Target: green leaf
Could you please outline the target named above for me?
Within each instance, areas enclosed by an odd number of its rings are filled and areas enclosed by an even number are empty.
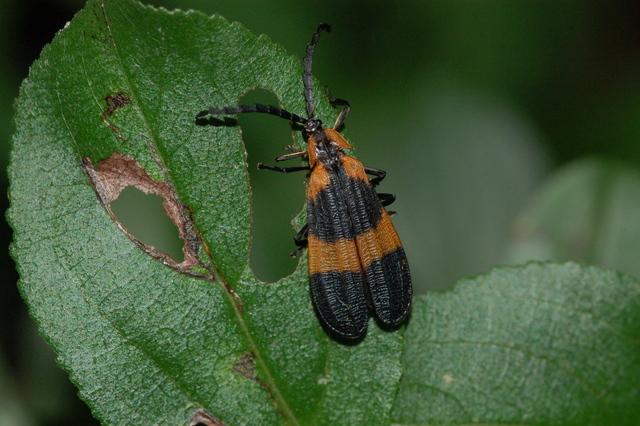
[[[395,424],[639,424],[640,388],[637,380],[640,374],[640,283],[630,277],[611,271],[569,263],[562,265],[532,263],[526,266],[499,268],[484,276],[459,282],[452,291],[433,292],[416,300],[410,325],[405,334],[404,372],[392,417]]]
[[[400,376],[401,335],[379,330],[372,321],[367,337],[357,345],[342,345],[329,338],[320,326],[310,302],[304,257],[291,277],[270,286],[257,281],[247,266],[250,240],[250,192],[245,155],[238,126],[196,125],[195,114],[208,107],[234,105],[246,91],[259,86],[275,93],[284,109],[304,113],[300,62],[264,37],[255,37],[238,24],[229,24],[222,17],[150,8],[130,0],[93,0],[61,31],[32,66],[17,103],[10,171],[12,206],[8,214],[16,235],[11,251],[19,266],[21,290],[41,331],[98,419],[108,424],[187,424],[195,408],[203,407],[228,424],[386,423]],[[130,240],[101,203],[86,172],[104,171],[106,158],[130,158],[138,163],[122,162],[125,172],[110,177],[109,184],[132,185],[136,172],[147,187],[165,185],[184,229],[196,265],[185,266],[152,257],[153,249]],[[335,113],[320,95],[317,115],[333,120]]]
[[[574,162],[562,168],[549,178],[528,206],[515,220],[507,259],[508,263],[520,263],[530,260],[548,260],[563,261],[573,259],[604,267],[614,268],[640,278],[640,171],[620,162],[613,162],[595,158],[585,158]]]
[[[16,234],[12,252],[19,265],[21,290],[42,332],[97,417],[107,424],[187,424],[194,410],[203,407],[228,424],[310,424],[466,423],[638,423],[640,285],[633,279],[607,271],[570,264],[497,269],[488,275],[463,281],[453,291],[432,293],[417,300],[404,342],[399,333],[380,331],[372,321],[365,340],[348,346],[331,340],[319,325],[308,294],[305,256],[293,275],[274,284],[259,283],[248,268],[251,194],[240,130],[236,125],[202,125],[194,120],[197,112],[212,106],[235,105],[246,92],[258,86],[273,91],[285,109],[304,113],[300,62],[264,37],[255,37],[239,25],[195,12],[157,10],[129,0],[93,0],[60,32],[33,66],[16,104],[16,128],[10,167],[12,208],[8,214]],[[180,214],[172,213],[190,244],[186,250],[192,261],[180,264],[129,238],[95,194],[106,191],[106,183],[131,185],[162,192]],[[623,218],[629,218],[636,203],[636,174],[622,179],[625,197],[612,198]],[[624,221],[579,221],[582,230],[595,222],[600,235],[635,236],[602,224],[628,223]],[[103,182],[106,158],[126,158],[124,172]],[[318,115],[330,122],[336,114],[319,95]],[[636,253],[632,237],[609,253]],[[391,418],[390,413],[401,374],[401,355],[405,370]]]

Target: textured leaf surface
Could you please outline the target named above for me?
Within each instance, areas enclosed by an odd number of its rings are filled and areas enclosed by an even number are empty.
[[[41,331],[95,413],[106,424],[186,424],[194,409],[204,407],[229,424],[387,424],[401,372],[402,341],[398,333],[381,332],[372,322],[366,339],[356,345],[341,345],[329,339],[319,325],[310,302],[304,257],[294,275],[276,284],[259,284],[247,266],[250,236],[250,189],[238,126],[196,125],[195,114],[210,106],[234,105],[246,91],[258,86],[274,91],[284,109],[304,113],[300,63],[263,37],[255,37],[239,25],[193,12],[169,12],[146,7],[130,0],[92,1],[43,52],[21,89],[16,108],[16,124],[10,173],[12,182],[10,219],[16,233],[12,251],[20,266],[21,290]],[[571,264],[497,269],[485,276],[461,281],[453,291],[432,293],[417,300],[405,337],[404,373],[391,420],[400,424],[477,423],[638,423],[639,390],[640,290],[637,281],[615,273]],[[101,205],[82,166],[82,157],[91,157],[93,165],[115,152],[132,156],[155,180],[168,182],[188,211],[202,240],[198,260],[216,276],[212,279],[185,274],[149,256],[123,233]],[[596,217],[631,217],[637,180],[631,173],[622,180],[625,197],[613,198],[622,215]],[[320,95],[317,115],[329,122],[336,116]],[[621,238],[618,253],[637,250],[632,240]],[[598,235],[635,235],[607,225],[597,228],[617,230]],[[121,95],[127,102],[112,104]],[[598,224],[627,223],[615,220]]]
[[[196,125],[195,114],[210,106],[234,105],[245,92],[257,86],[273,91],[286,109],[304,112],[300,63],[264,37],[255,37],[239,25],[193,12],[158,10],[127,0],[90,1],[33,64],[16,103],[16,125],[10,171],[12,207],[8,215],[16,233],[12,251],[19,264],[22,291],[41,330],[98,418],[108,424],[186,424],[193,410],[202,406],[229,424],[385,423],[400,376],[401,339],[397,333],[383,333],[372,323],[368,337],[358,345],[346,346],[332,341],[322,330],[311,306],[304,260],[292,277],[271,286],[256,282],[247,265],[250,235],[250,192],[244,152],[237,126]],[[172,269],[143,251],[120,230],[101,205],[82,167],[82,157],[90,157],[94,165],[114,152],[132,156],[155,180],[168,182],[190,214],[203,242],[198,259],[215,273],[215,279],[198,278]],[[317,114],[329,116],[330,107],[323,101]],[[112,100],[121,96],[129,100],[115,106]]]
[[[417,300],[412,321],[405,335],[406,347],[403,359],[404,372],[392,418],[396,424],[638,424],[640,400],[640,284],[631,277],[591,267],[583,267],[573,263],[562,265],[532,263],[524,267],[499,268],[484,276],[459,282],[452,291],[433,292]]]

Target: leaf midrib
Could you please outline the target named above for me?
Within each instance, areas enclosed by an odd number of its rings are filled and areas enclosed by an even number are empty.
[[[276,411],[280,412],[293,424],[298,425],[299,423],[289,405],[283,396],[264,360],[252,335],[244,319],[234,296],[227,291],[227,283],[216,266],[212,255],[205,245],[205,251],[212,267],[216,273],[218,280],[209,280],[221,287],[233,309],[238,322],[243,330],[258,363],[267,376],[268,390],[275,403]],[[133,85],[122,55],[111,28],[107,14],[105,2],[102,0],[103,18],[112,42],[118,63],[121,68],[132,98],[136,101],[141,116],[150,137],[150,141],[157,153],[157,139],[138,101],[138,97]],[[196,399],[170,375],[165,373],[165,375],[187,399],[195,403]],[[135,343],[130,342],[161,371],[165,371],[148,354]],[[166,173],[167,169],[163,163],[159,165],[168,180],[169,178]],[[119,328],[115,327],[125,340],[129,341]],[[179,194],[175,193],[176,197],[180,199]],[[162,160],[159,154],[157,160]],[[196,223],[195,228],[199,229]]]

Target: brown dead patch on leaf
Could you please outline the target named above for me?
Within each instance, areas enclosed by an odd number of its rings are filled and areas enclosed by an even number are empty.
[[[256,371],[255,354],[252,352],[248,352],[243,354],[242,358],[234,364],[234,372],[249,380],[253,380],[260,384],[268,393],[277,411],[281,414],[283,414],[280,408],[278,403],[274,397],[268,385],[261,379],[257,376]]]
[[[234,364],[234,371],[239,374],[248,379],[254,380],[258,380],[255,373],[255,355],[250,352],[244,354],[240,360]]]
[[[107,109],[103,111],[102,116],[102,120],[105,125],[115,132],[118,138],[124,140],[122,136],[119,128],[111,123],[107,118],[112,115],[115,110],[124,106],[132,102],[131,98],[125,95],[124,92],[118,92],[114,95],[109,95],[105,97],[105,101],[107,105]]]
[[[203,409],[198,409],[193,413],[189,426],[226,426],[226,424],[222,422],[214,416]]]
[[[200,264],[198,260],[198,251],[200,247],[200,239],[196,231],[189,211],[177,198],[172,188],[167,182],[154,180],[138,162],[130,156],[114,152],[111,156],[98,162],[98,167],[94,168],[92,160],[88,157],[83,157],[83,167],[91,182],[98,197],[111,217],[125,234],[148,254],[175,269],[189,274],[212,278],[209,276],[195,273],[191,271],[193,267]],[[146,194],[155,194],[164,198],[163,207],[165,212],[179,230],[179,236],[184,242],[182,249],[185,261],[178,263],[168,255],[159,251],[155,247],[144,244],[128,232],[112,211],[111,203],[117,199],[122,191],[128,186],[132,186]]]

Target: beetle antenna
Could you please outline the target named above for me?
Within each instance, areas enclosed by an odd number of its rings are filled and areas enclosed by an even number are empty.
[[[304,93],[306,102],[307,115],[309,120],[313,119],[314,115],[314,109],[315,107],[313,95],[312,78],[312,60],[317,42],[318,42],[320,35],[322,31],[330,32],[330,25],[322,22],[319,26],[316,32],[312,38],[311,43],[307,46],[306,55],[303,61],[304,74],[303,72]]]
[[[257,104],[253,105],[240,105],[237,107],[211,108],[201,112],[195,118],[202,118],[208,115],[230,115],[244,113],[265,113],[283,118],[289,121],[305,125],[308,121],[304,118],[274,106],[268,105]]]

